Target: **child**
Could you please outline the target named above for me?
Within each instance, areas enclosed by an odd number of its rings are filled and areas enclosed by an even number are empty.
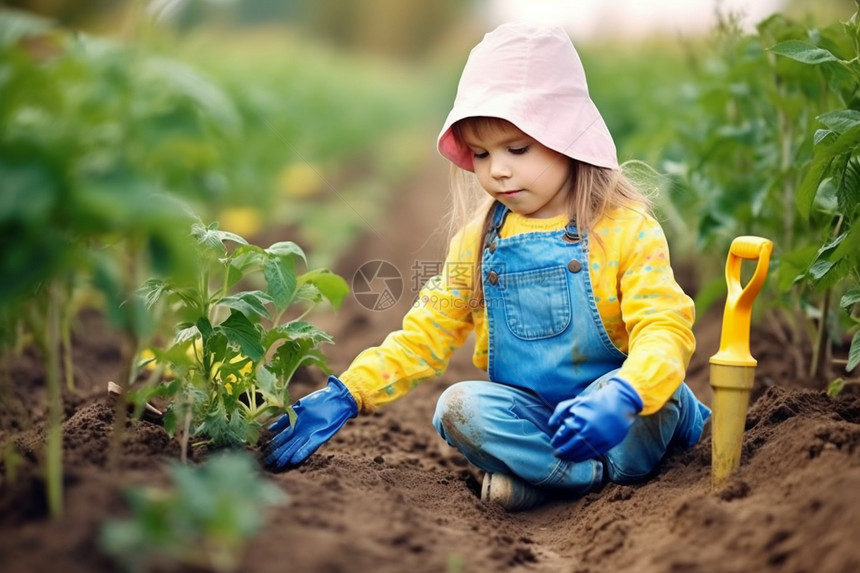
[[[469,381],[452,384],[439,398],[433,422],[440,435],[483,472],[482,499],[513,511],[534,507],[555,493],[578,496],[599,488],[604,482],[629,483],[650,477],[670,445],[688,447],[697,442],[710,412],[682,381],[695,344],[692,332],[693,304],[673,279],[666,242],[659,224],[651,217],[647,200],[620,173],[612,137],[590,97],[580,59],[563,29],[507,23],[489,34],[472,50],[462,75],[455,102],[438,139],[438,150],[458,168],[459,177],[453,190],[458,205],[468,205],[468,175],[477,180],[485,198],[480,211],[453,210],[464,221],[451,242],[444,275],[429,280],[399,331],[390,334],[380,346],[363,351],[344,374],[295,404],[295,426],[284,416],[271,427],[274,436],[265,451],[264,462],[275,470],[300,463],[337,432],[348,419],[401,397],[420,381],[441,375],[453,351],[475,330],[474,363],[488,372],[489,381]]]

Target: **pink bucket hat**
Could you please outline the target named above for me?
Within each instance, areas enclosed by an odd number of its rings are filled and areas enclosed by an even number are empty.
[[[606,168],[618,168],[616,149],[610,133],[597,108],[589,96],[584,70],[579,57],[566,32],[561,27],[546,27],[517,23],[507,23],[485,35],[482,41],[471,51],[460,79],[454,105],[445,122],[437,142],[438,151],[460,168],[473,171],[472,152],[456,139],[451,129],[454,123],[467,117],[482,116],[500,118],[508,121],[546,147],[580,161]]]

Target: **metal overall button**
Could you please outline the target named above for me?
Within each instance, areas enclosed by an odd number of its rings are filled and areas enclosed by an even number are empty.
[[[568,270],[573,273],[577,273],[581,271],[582,267],[582,263],[576,259],[572,259],[567,266]]]
[[[496,250],[497,246],[497,242],[494,240],[491,244],[490,242],[489,249],[490,253],[494,253]]]
[[[498,273],[494,270],[489,272],[487,278],[488,282],[492,285],[496,285],[498,282]]]
[[[563,240],[567,243],[573,244],[577,243],[581,241],[581,237],[578,233],[569,231],[570,230],[565,230],[563,237]]]

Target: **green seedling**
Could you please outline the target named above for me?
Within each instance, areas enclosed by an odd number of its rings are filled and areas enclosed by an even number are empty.
[[[151,310],[159,306],[177,321],[172,343],[164,348],[153,348],[154,363],[175,379],[170,385],[175,394],[166,416],[168,430],[179,433],[183,442],[183,456],[188,436],[205,436],[215,447],[255,442],[262,421],[287,410],[290,402],[288,384],[301,365],[314,365],[328,372],[325,359],[318,346],[333,341],[328,334],[303,319],[316,305],[326,301],[336,309],[348,292],[346,281],[324,268],[297,274],[297,264],[306,264],[305,252],[293,242],[278,242],[265,249],[251,244],[237,234],[219,230],[214,222],[210,226],[194,225],[192,232],[198,254],[199,276],[185,282],[168,279],[149,279],[139,291]],[[254,289],[255,284],[264,285],[265,290]]]
[[[168,468],[171,483],[169,488],[144,487],[130,488],[125,493],[132,513],[128,519],[105,521],[100,532],[99,544],[103,551],[117,561],[126,571],[137,572],[147,571],[159,564],[178,564],[227,573],[238,570],[248,541],[264,526],[265,511],[268,507],[285,505],[287,498],[281,490],[261,477],[251,456],[243,452],[233,452],[213,458],[200,467],[172,463]]]

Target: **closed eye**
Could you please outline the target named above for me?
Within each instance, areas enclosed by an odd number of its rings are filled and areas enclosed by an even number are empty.
[[[488,157],[489,153],[485,151],[481,151],[479,152],[475,151],[474,153],[473,151],[473,158],[478,159],[483,159],[487,157]]]
[[[529,149],[529,146],[522,146],[524,147],[510,148],[509,149],[510,154],[519,155],[525,154]]]

